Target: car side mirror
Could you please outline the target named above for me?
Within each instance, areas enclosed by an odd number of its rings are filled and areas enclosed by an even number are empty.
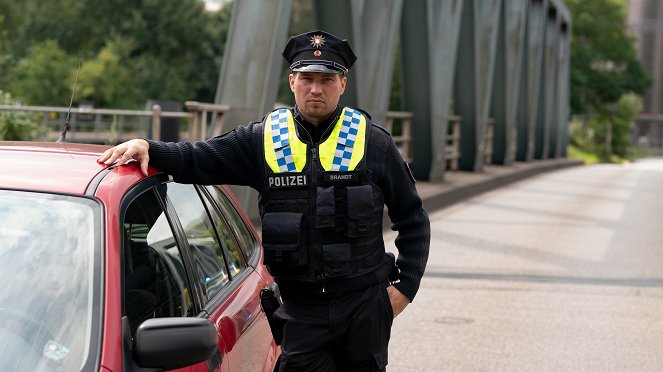
[[[156,368],[168,370],[184,367],[208,360],[218,351],[218,337],[216,327],[208,319],[196,318],[173,317],[169,318],[161,318],[149,319],[140,324],[135,333],[133,352],[134,358],[138,365],[145,368]]]

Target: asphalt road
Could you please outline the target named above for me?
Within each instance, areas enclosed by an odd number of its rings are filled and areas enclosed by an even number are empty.
[[[432,238],[429,262],[417,299],[394,321],[387,371],[663,371],[663,158],[640,160],[630,165],[603,165],[583,166],[547,173],[487,193],[431,214]],[[388,234],[387,243],[392,246],[394,234]]]

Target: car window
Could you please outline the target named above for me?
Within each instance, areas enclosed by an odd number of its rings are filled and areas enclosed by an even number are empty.
[[[175,209],[178,218],[185,232],[197,273],[204,284],[207,298],[211,298],[229,282],[229,272],[224,254],[224,247],[227,241],[218,238],[208,212],[201,199],[196,189],[193,185],[173,183],[167,183],[167,194]]]
[[[217,232],[225,243],[226,255],[228,258],[228,264],[231,278],[236,276],[247,267],[246,260],[242,251],[241,251],[226,217],[226,214],[228,214],[222,206],[218,206],[218,208],[213,208],[207,196],[203,198],[207,206],[210,211]],[[225,214],[221,216],[220,212]],[[232,213],[236,213],[233,209]]]
[[[246,224],[227,195],[217,187],[213,186],[207,186],[207,189],[216,203],[237,238],[239,246],[247,260],[250,260],[254,254],[258,253],[258,244],[252,232]]]
[[[0,293],[0,371],[78,371],[84,367],[94,353],[95,334],[100,314],[94,309],[98,307],[99,284],[95,274],[95,262],[101,249],[101,207],[90,199],[61,195],[16,191],[0,190],[0,279],[3,284]]]
[[[130,203],[124,215],[123,225],[124,257],[124,300],[125,314],[128,316],[132,333],[145,320],[151,318],[183,316],[193,316],[191,294],[179,248],[156,191],[151,189],[140,195]]]

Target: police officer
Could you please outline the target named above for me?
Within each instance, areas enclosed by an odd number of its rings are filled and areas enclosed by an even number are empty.
[[[261,218],[264,262],[280,287],[283,304],[274,314],[282,328],[280,371],[382,371],[386,369],[388,344],[393,319],[414,299],[428,259],[430,235],[429,220],[415,187],[415,180],[388,132],[373,123],[370,116],[362,110],[337,105],[346,85],[346,74],[357,58],[347,41],[323,31],[312,31],[290,38],[282,54],[290,66],[289,84],[297,103],[294,109],[277,109],[267,114],[261,122],[254,122],[217,137],[194,143],[167,143],[141,139],[131,140],[106,151],[97,161],[124,164],[131,158],[138,160],[145,175],[149,164],[172,175],[176,181],[186,183],[247,185],[260,192],[259,209]],[[385,204],[397,237],[399,281],[392,285],[388,278],[394,266],[394,255],[386,254],[382,234],[383,213]]]

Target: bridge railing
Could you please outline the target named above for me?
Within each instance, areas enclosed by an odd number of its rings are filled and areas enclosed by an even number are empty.
[[[151,110],[128,110],[71,108],[70,129],[67,135],[68,142],[115,144],[134,138],[145,138],[160,139],[162,118],[175,118],[184,119],[179,131],[179,140],[197,141],[221,134],[223,126],[224,113],[231,108],[227,105],[204,103],[193,101],[186,101],[184,105],[187,111],[183,112],[162,111],[159,105],[154,105]],[[60,135],[68,109],[64,107],[9,105],[0,105],[0,111],[16,111],[33,112],[39,114],[44,131],[38,140],[55,141]],[[412,136],[412,122],[413,116],[412,112],[388,111],[385,126],[392,136],[404,159],[410,163],[413,161]],[[457,170],[460,156],[461,117],[453,115],[449,119],[449,131],[446,138],[447,143],[444,156],[448,170]],[[489,119],[486,140],[485,162],[490,163],[492,152],[493,119]]]
[[[385,127],[392,135],[392,137],[403,157],[408,163],[412,163],[413,159],[412,148],[412,123],[413,113],[411,112],[395,111],[387,111]]]
[[[461,154],[460,149],[461,127],[462,116],[452,115],[448,117],[449,122],[448,131],[446,138],[446,144],[444,157],[446,162],[446,168],[449,170],[457,170],[459,161]]]
[[[180,139],[194,141],[220,134],[223,122],[223,114],[229,110],[229,106],[188,101],[184,103],[188,112],[176,112],[162,111],[160,105],[154,105],[151,110],[90,109],[86,108],[72,108],[69,121],[70,128],[67,134],[67,141],[72,142],[108,144],[115,144],[134,138],[145,138],[160,139],[162,118],[180,118],[182,122],[178,130]],[[35,119],[41,126],[42,130],[38,140],[55,141],[60,135],[69,109],[65,107],[11,105],[0,105],[0,111],[18,111],[35,113]]]
[[[412,122],[413,114],[410,112],[388,111],[385,127],[391,134],[404,159],[410,163],[413,161],[412,147]],[[459,161],[461,155],[460,148],[461,126],[462,116],[452,115],[448,117],[449,123],[444,157],[446,162],[446,166],[448,170],[457,170]]]
[[[194,141],[199,140],[203,140],[207,138],[220,135],[222,133],[224,113],[231,109],[228,105],[204,103],[193,101],[188,101],[184,103],[186,108],[191,114],[191,124],[189,128],[189,140]],[[211,129],[211,133],[208,129],[208,122]]]
[[[492,118],[488,118],[487,123],[485,135],[484,159],[484,164],[491,164],[492,162],[494,132],[494,128],[495,120]]]

